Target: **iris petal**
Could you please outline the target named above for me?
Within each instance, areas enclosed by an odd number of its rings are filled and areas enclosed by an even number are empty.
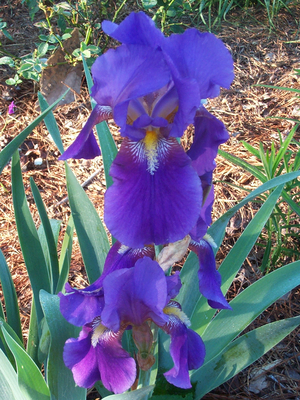
[[[193,369],[197,369],[203,364],[205,355],[205,346],[200,336],[192,330],[188,329],[184,322],[183,322],[177,317],[176,314],[170,314],[170,321],[162,328],[171,336],[170,353],[174,363],[174,367],[164,374],[167,381],[176,386],[185,389],[191,388],[192,387],[189,376],[189,370]]]
[[[213,250],[211,246],[207,241],[202,239],[198,242],[191,242],[190,247],[198,256],[199,260],[200,267],[198,272],[199,282],[199,289],[202,295],[208,299],[208,304],[212,307],[218,309],[231,309],[231,307],[226,300],[221,290],[221,276],[219,272],[216,268],[215,259]]]
[[[65,343],[63,355],[64,362],[67,367],[72,370],[73,376],[75,381],[78,386],[83,387],[92,387],[96,381],[101,380],[100,372],[97,364],[96,353],[94,349],[91,345],[91,337],[92,329],[88,327],[83,327],[83,328],[78,339],[71,338]]]
[[[215,159],[217,155],[219,145],[227,141],[230,138],[223,123],[211,114],[202,106],[197,112],[195,119],[195,132],[193,144],[187,153],[192,160],[192,166],[197,172],[199,176],[201,176],[211,171],[215,168]]]
[[[137,260],[145,256],[153,258],[155,254],[154,248],[150,246],[140,249],[134,249],[124,246],[120,242],[116,242],[112,247],[109,252],[106,259],[103,272],[101,276],[94,283],[88,287],[83,289],[73,289],[67,282],[66,287],[66,294],[59,293],[60,301],[60,310],[65,319],[77,326],[82,326],[87,323],[88,323],[101,314],[104,304],[103,289],[102,291],[103,281],[108,274],[119,269],[123,269],[132,268]]]
[[[142,12],[137,13],[132,13],[118,25],[109,21],[102,21],[102,28],[104,32],[113,38],[125,44],[139,44],[151,46],[154,46],[159,44],[165,39],[162,33],[155,25],[154,21]]]
[[[166,278],[163,271],[160,267],[157,262],[153,261],[148,257],[144,257],[136,262],[135,267],[131,269],[115,271],[107,276],[103,283],[105,296],[105,305],[101,317],[103,324],[114,331],[119,331],[122,321],[128,323],[135,325],[141,325],[145,320],[150,319],[160,325],[166,323],[166,318],[162,310],[165,306],[167,301],[167,285]]]
[[[84,326],[78,339],[71,338],[65,344],[63,356],[66,366],[72,370],[73,376],[76,383],[79,386],[88,388],[93,386],[95,382],[101,379],[105,387],[115,393],[121,393],[129,389],[132,385],[136,377],[136,366],[135,362],[130,356],[122,347],[120,341],[123,332],[115,334],[107,330],[100,336],[95,344],[92,343],[93,327]]]
[[[76,139],[68,149],[58,158],[61,160],[66,160],[70,158],[78,159],[82,158],[87,159],[91,159],[95,157],[100,155],[100,149],[94,136],[93,131],[94,126],[99,123],[112,117],[112,113],[110,107],[102,107],[97,105],[93,110],[84,127]]]
[[[170,72],[164,60],[160,49],[152,49],[148,47],[139,45],[123,45],[113,50],[111,49],[96,60],[92,67],[92,73],[95,83],[92,89],[92,96],[98,104],[105,105],[112,107],[115,121],[121,128],[121,133],[125,136],[128,106],[131,100],[144,96],[157,90],[166,85],[170,79]]]
[[[220,87],[230,88],[229,87],[234,77],[233,70],[233,63],[231,55],[221,40],[216,38],[212,33],[201,33],[195,29],[189,29],[180,35],[172,34],[164,43],[163,50],[172,60],[178,72],[177,76],[183,79],[193,79],[197,85],[201,99],[209,98],[218,96],[220,91]],[[199,108],[200,102],[197,106]]]
[[[196,173],[191,167],[189,159],[182,148],[174,138],[159,140],[157,149],[150,161],[153,173],[149,172],[149,163],[143,142],[132,142],[125,139],[116,158],[113,163],[110,172],[115,183],[106,191],[105,199],[104,220],[111,233],[122,242],[131,247],[140,248],[146,243],[164,244],[177,241],[186,236],[195,224],[200,213],[202,202],[202,191],[200,181]]]

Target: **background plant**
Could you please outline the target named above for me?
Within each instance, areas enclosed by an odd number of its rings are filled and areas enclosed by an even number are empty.
[[[93,62],[93,57],[103,51],[108,44],[107,39],[103,40],[101,28],[101,20],[106,19],[116,21],[126,5],[128,5],[129,0],[116,0],[112,2],[107,0],[85,0],[75,1],[71,0],[61,1],[50,0],[46,2],[39,0],[23,0],[27,5],[32,21],[36,19],[36,13],[42,9],[45,18],[33,24],[42,30],[36,48],[32,53],[21,58],[8,53],[0,43],[0,53],[4,55],[0,60],[0,64],[5,64],[14,69],[14,75],[5,81],[9,85],[19,85],[24,78],[38,82],[40,78],[42,69],[47,66],[46,60],[59,45],[63,49],[65,39],[70,38],[73,29],[78,28],[81,35],[81,42],[79,47],[70,54],[66,54],[66,62],[73,65],[81,61],[81,52],[85,57],[90,67]],[[282,9],[290,11],[289,7],[294,4],[293,0],[152,0],[143,0],[136,4],[136,11],[143,10],[148,12],[167,34],[176,33],[182,33],[187,27],[204,25],[207,30],[212,31],[237,8],[247,10],[251,7],[260,7],[266,10],[267,15],[270,26],[274,28],[274,23],[277,16]],[[0,29],[7,38],[13,42],[13,38],[7,30],[6,22],[0,20]]]

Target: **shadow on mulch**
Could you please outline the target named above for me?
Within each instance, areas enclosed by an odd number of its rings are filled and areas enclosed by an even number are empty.
[[[266,149],[272,142],[279,148],[279,131],[285,136],[295,124],[291,121],[272,119],[266,117],[300,118],[299,101],[293,93],[253,86],[258,83],[300,89],[300,78],[294,74],[294,69],[300,68],[299,30],[300,4],[293,8],[293,15],[282,11],[276,22],[276,32],[269,30],[264,13],[247,14],[240,12],[228,17],[228,21],[222,24],[217,34],[226,44],[234,57],[236,78],[230,90],[222,90],[220,97],[208,101],[208,109],[225,124],[232,138],[221,148],[255,165],[258,161],[247,152],[241,144],[242,139],[257,147],[261,141]],[[225,399],[300,399],[300,381],[299,330],[296,330],[262,358],[228,382],[205,396],[204,400]],[[63,162],[58,161],[59,153],[55,147],[44,125],[40,124],[33,132],[20,150],[24,182],[27,198],[35,223],[39,226],[39,217],[30,191],[29,178],[33,178],[40,190],[50,218],[63,220],[58,247],[60,248],[64,231],[70,212],[68,204]],[[31,289],[17,236],[11,194],[10,165],[1,174],[0,201],[0,246],[10,267],[18,295],[25,341],[27,340],[31,301]],[[0,65],[0,91],[2,100],[0,106],[0,143],[1,149],[39,115],[35,109],[36,89],[30,82],[24,82],[18,90],[9,91],[3,82],[12,72]],[[213,217],[214,221],[248,194],[227,184],[233,184],[252,191],[260,184],[250,175],[219,156],[214,178],[217,182],[215,186],[216,198]],[[19,42],[10,45],[9,50],[23,55],[33,50],[31,45],[37,37],[38,31],[32,24],[26,13],[26,7],[20,5],[20,1],[8,2],[0,12],[0,17],[8,21],[10,32]],[[65,148],[72,142],[89,116],[90,104],[86,84],[83,78],[81,92],[74,103],[57,108],[54,114],[60,129]],[[81,184],[97,171],[97,176],[86,185],[86,192],[102,217],[105,182],[102,162],[100,157],[89,161],[70,161],[70,165]],[[279,300],[258,318],[246,331],[279,319],[300,315],[300,293],[298,287],[286,298]],[[227,296],[231,299],[261,276],[259,269],[263,254],[257,246],[250,254],[231,287]],[[217,263],[221,263],[259,207],[256,203],[245,206],[230,224],[222,246],[217,256]],[[88,284],[77,240],[75,236],[69,280],[73,286],[82,287]],[[16,114],[7,116],[7,106],[13,99],[16,105]],[[192,130],[188,130],[183,139],[183,146],[188,147],[192,139]],[[119,146],[121,141],[117,127],[111,122],[110,127]],[[36,158],[41,158],[43,162],[38,167],[35,163]],[[294,138],[300,139],[299,128]],[[11,5],[17,5],[19,9],[14,9]],[[293,260],[281,260],[286,263]]]

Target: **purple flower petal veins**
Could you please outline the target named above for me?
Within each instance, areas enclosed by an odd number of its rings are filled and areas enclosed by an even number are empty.
[[[202,204],[202,192],[201,183],[188,158],[182,148],[174,138],[164,139],[157,139],[154,135],[141,142],[135,142],[124,140],[117,156],[112,165],[110,173],[115,183],[107,190],[105,197],[104,220],[110,232],[122,242],[131,247],[142,247],[147,243],[164,244],[174,242],[183,238],[196,223]]]
[[[93,386],[98,380],[102,380],[105,387],[115,393],[121,393],[129,389],[134,383],[136,376],[136,364],[133,358],[122,348],[121,339],[123,332],[121,331],[116,334],[105,327],[96,319],[93,326],[84,326],[78,339],[71,338],[66,343],[64,349],[63,358],[66,365],[72,371],[75,382],[79,386],[88,388]]]

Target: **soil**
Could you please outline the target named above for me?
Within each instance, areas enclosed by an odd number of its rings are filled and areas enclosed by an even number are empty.
[[[275,21],[275,29],[270,29],[265,11],[261,9],[237,10],[230,14],[215,32],[229,48],[235,61],[235,80],[229,90],[223,90],[218,98],[209,100],[207,107],[217,117],[223,121],[231,137],[222,149],[255,165],[260,162],[243,147],[242,140],[258,148],[260,143],[268,150],[273,142],[276,149],[280,149],[280,134],[284,139],[296,123],[290,120],[300,119],[300,99],[293,92],[272,89],[254,85],[261,84],[300,89],[300,77],[293,71],[300,68],[299,28],[300,4],[295,4],[290,12],[283,10]],[[206,395],[204,399],[300,399],[300,350],[298,329],[255,363],[230,381]],[[39,218],[28,181],[32,177],[39,188],[49,216],[63,221],[58,247],[60,247],[70,211],[68,203],[63,162],[58,161],[59,153],[52,141],[45,126],[42,122],[25,141],[20,150],[23,178],[27,199],[35,224],[39,226]],[[18,240],[12,202],[10,165],[6,165],[1,177],[0,220],[0,246],[10,268],[17,292],[25,341],[27,337],[31,303],[31,289]],[[7,86],[4,81],[13,74],[9,68],[0,65],[0,143],[1,149],[39,115],[36,106],[38,86],[26,80],[16,89]],[[260,183],[249,173],[218,156],[214,178],[215,182],[216,198],[213,214],[214,220],[246,196],[247,192],[257,187]],[[23,55],[31,52],[40,30],[34,26],[29,17],[27,7],[18,0],[4,0],[0,10],[0,17],[8,23],[7,29],[16,41],[12,44],[2,35],[0,39],[4,49],[14,54]],[[59,127],[65,148],[72,142],[89,116],[90,104],[86,83],[83,77],[80,94],[73,103],[55,108],[54,114]],[[105,180],[101,157],[91,161],[74,160],[69,163],[79,182],[83,183],[98,170],[96,175],[84,188],[98,212],[102,217]],[[247,329],[251,329],[279,319],[300,315],[300,290],[297,288],[274,304]],[[259,270],[265,250],[257,245],[249,255],[233,283],[228,295],[230,299],[263,275]],[[259,201],[244,207],[230,223],[222,246],[217,255],[217,263],[221,263],[259,207]],[[77,239],[75,236],[69,282],[76,287],[82,287],[88,284]],[[297,259],[297,252],[291,252],[279,258],[279,264],[283,265]],[[118,146],[121,141],[117,128],[111,120],[109,125]],[[183,143],[187,148],[192,138],[192,130],[188,129],[184,137]],[[15,113],[8,116],[8,106],[13,99],[16,106]],[[289,243],[291,250],[299,245],[296,234]],[[119,14],[119,21],[132,10],[129,6]],[[295,144],[289,147],[294,153],[300,148]],[[299,142],[300,132],[297,128],[294,138]],[[41,165],[34,164],[37,157],[43,160]],[[262,384],[257,383],[257,377],[261,377]],[[206,30],[201,24],[199,30]]]

